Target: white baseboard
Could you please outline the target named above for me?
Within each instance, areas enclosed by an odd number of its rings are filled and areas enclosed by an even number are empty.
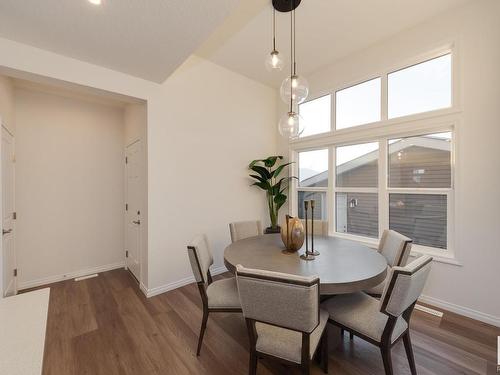
[[[461,306],[448,302],[429,296],[421,295],[419,299],[422,302],[451,312],[495,326],[500,327],[500,317],[498,317],[478,311],[465,307]]]
[[[70,279],[86,276],[92,274],[103,272],[125,267],[125,261],[115,263],[71,272],[65,274],[50,276],[34,280],[19,282],[18,289],[21,290],[36,287]]]
[[[141,289],[148,299],[150,298],[181,287],[195,282],[194,276],[190,276],[185,278],[184,278],[177,281],[160,286],[155,288],[147,289],[142,283]],[[214,276],[228,271],[225,266],[216,267],[211,269],[211,274]]]

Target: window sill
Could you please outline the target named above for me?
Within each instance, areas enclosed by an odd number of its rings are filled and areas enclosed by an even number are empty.
[[[426,249],[420,249],[412,250],[410,254],[411,257],[417,257],[423,255],[428,255],[433,257],[433,261],[457,266],[461,267],[463,264],[456,259],[453,253],[449,254],[443,254],[442,251],[434,250],[428,248]]]

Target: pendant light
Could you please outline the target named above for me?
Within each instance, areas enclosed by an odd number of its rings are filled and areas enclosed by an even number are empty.
[[[276,11],[273,6],[273,18],[272,22],[273,34],[273,45],[272,43],[273,48],[271,52],[267,57],[265,61],[265,65],[267,70],[271,72],[274,71],[281,71],[284,65],[284,63],[280,56],[279,52],[276,48]]]
[[[309,86],[307,81],[304,77],[297,75],[296,62],[296,32],[295,9],[294,8],[291,12],[291,74],[283,82],[280,89],[280,95],[283,101],[287,104],[291,99],[294,104],[299,104],[305,101],[309,93]]]
[[[280,118],[278,128],[281,135],[290,139],[294,139],[298,138],[303,130],[301,127],[301,119],[298,113],[298,104],[304,101],[308,94],[308,89],[307,82],[296,74],[295,47],[295,8],[292,0],[291,18],[290,27],[291,38],[290,42],[291,52],[290,76],[283,81],[280,91],[280,95],[285,102],[289,103],[289,111]]]

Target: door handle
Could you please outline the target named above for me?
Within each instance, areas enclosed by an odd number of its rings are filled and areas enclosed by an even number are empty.
[[[12,232],[12,229],[8,229],[8,230],[3,229],[2,232],[3,236],[4,235],[8,234]]]
[[[138,221],[131,221],[135,224],[140,225],[141,221],[140,223],[140,220],[136,220]]]

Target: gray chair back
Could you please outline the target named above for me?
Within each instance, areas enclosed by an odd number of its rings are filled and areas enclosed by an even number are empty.
[[[252,221],[244,221],[234,222],[229,224],[231,239],[232,242],[251,237],[262,235],[263,233],[261,222],[257,220]]]
[[[204,235],[199,235],[194,238],[187,247],[190,262],[193,273],[197,282],[207,284],[209,281],[208,276],[208,272],[210,267],[213,263],[213,258],[208,242],[207,236],[203,234]]]
[[[385,314],[395,317],[399,317],[411,306],[415,303],[421,294],[424,287],[432,265],[432,257],[425,255],[416,259],[404,267],[393,267],[389,272],[389,281],[385,286],[380,302],[380,311]]]
[[[412,241],[411,239],[393,230],[386,229],[388,230],[384,230],[379,246],[379,251],[386,259],[388,265],[392,267],[397,266],[405,266],[410,254]]]
[[[319,280],[318,276],[305,277],[261,270],[249,269],[237,264],[237,272],[236,276],[242,309],[245,318],[305,333],[311,333],[319,324]]]

